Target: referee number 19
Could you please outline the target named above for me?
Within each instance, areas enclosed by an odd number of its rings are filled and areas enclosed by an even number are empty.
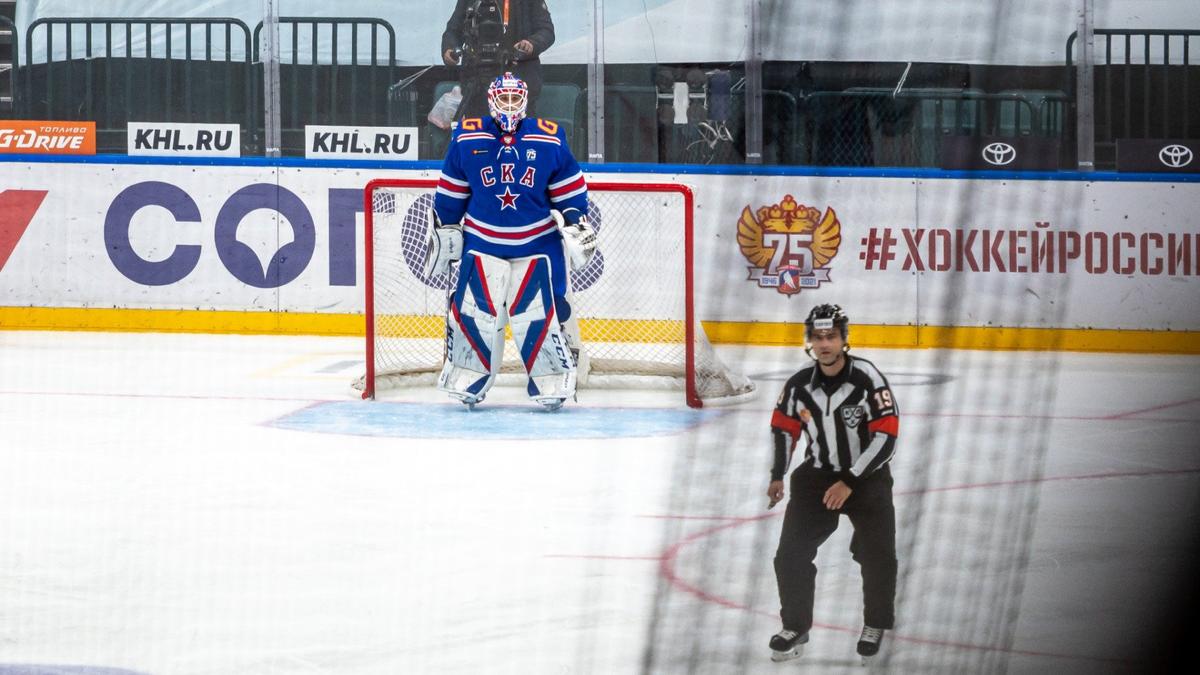
[[[878,409],[882,410],[891,409],[893,406],[892,396],[889,389],[879,389],[874,395]]]

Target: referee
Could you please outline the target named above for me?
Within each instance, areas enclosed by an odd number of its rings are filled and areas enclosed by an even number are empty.
[[[898,428],[898,411],[887,380],[871,362],[848,354],[848,318],[838,305],[823,304],[813,308],[805,322],[806,352],[816,360],[793,375],[784,386],[771,421],[775,457],[767,493],[772,507],[784,498],[784,478],[793,451],[802,434],[807,434],[803,463],[791,474],[791,493],[774,562],[781,605],[782,630],[770,639],[773,661],[783,661],[800,656],[813,622],[816,553],[820,545],[837,529],[840,514],[848,515],[854,530],[850,545],[851,556],[861,567],[864,598],[864,626],[856,650],[865,658],[877,654],[885,630],[893,629],[897,569],[892,479],[888,464],[894,453]]]

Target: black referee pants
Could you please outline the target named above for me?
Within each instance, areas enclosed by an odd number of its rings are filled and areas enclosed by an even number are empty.
[[[781,605],[781,617],[784,628],[804,633],[812,627],[816,570],[814,563],[818,548],[837,528],[841,513],[848,516],[854,529],[850,547],[853,559],[860,565],[863,584],[865,624],[876,628],[891,629],[894,624],[894,604],[897,570],[895,543],[895,513],[892,498],[893,481],[887,465],[858,484],[839,511],[829,511],[822,502],[824,494],[838,479],[837,474],[817,469],[807,462],[794,471],[790,479],[791,493],[774,562]]]

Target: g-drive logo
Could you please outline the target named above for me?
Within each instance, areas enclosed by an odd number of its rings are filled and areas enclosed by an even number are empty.
[[[104,219],[104,245],[109,258],[116,269],[129,280],[146,286],[162,286],[180,282],[195,270],[205,251],[214,249],[224,268],[237,280],[256,288],[276,288],[294,281],[308,268],[316,249],[316,225],[313,215],[299,196],[284,187],[269,183],[247,184],[228,197],[216,212],[211,242],[187,242],[181,239],[171,247],[166,255],[144,256],[137,251],[131,235],[131,225],[137,215],[140,223],[151,217],[158,232],[169,231],[172,224],[203,222],[215,214],[205,214],[192,196],[178,185],[147,180],[125,188],[113,200]],[[354,286],[356,282],[356,216],[363,211],[362,189],[332,189],[328,191],[328,269],[330,286]],[[239,239],[239,230],[248,215],[261,209],[278,213],[280,228],[291,228],[291,239],[281,232],[279,240],[284,242],[263,262],[254,248]]]
[[[54,121],[0,120],[0,153],[43,154],[96,154],[96,123],[92,121]]]

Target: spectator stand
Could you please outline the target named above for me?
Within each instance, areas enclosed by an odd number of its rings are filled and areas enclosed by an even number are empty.
[[[222,18],[140,18],[100,17],[92,18],[40,18],[29,25],[25,40],[24,93],[17,108],[28,119],[91,120],[97,122],[97,152],[125,153],[128,121],[238,123],[245,129],[253,129],[256,112],[250,61],[250,30],[241,20]],[[33,64],[34,46],[39,39],[46,55],[46,63]],[[244,133],[242,154],[255,154],[261,149]]]

